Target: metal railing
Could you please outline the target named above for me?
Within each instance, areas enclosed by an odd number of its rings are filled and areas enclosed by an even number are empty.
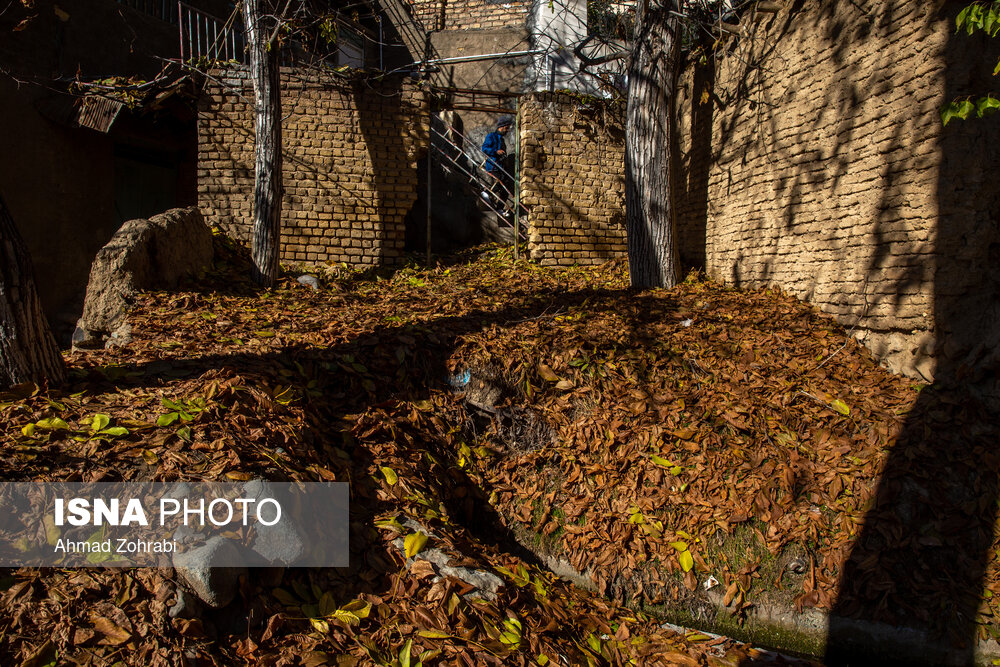
[[[118,0],[118,4],[120,4],[135,10],[162,20],[173,25],[177,25],[178,21],[178,9],[174,0]]]
[[[203,58],[214,61],[234,61],[246,64],[247,60],[243,27],[237,16],[237,12],[233,13],[228,20],[222,20],[180,1],[176,2],[179,31],[181,61],[195,61]]]
[[[453,126],[441,121],[445,126],[444,132],[432,126],[433,135],[442,141],[445,145],[453,150],[447,151],[431,142],[432,147],[446,162],[468,178],[470,184],[474,184],[482,192],[477,194],[506,226],[513,227],[515,222],[506,220],[506,216],[511,210],[507,205],[510,200],[515,199],[515,193],[507,187],[506,183],[514,183],[513,176],[498,163],[496,165],[502,177],[493,182],[488,181],[486,177],[481,176],[481,172],[486,171],[481,167],[476,167],[476,173],[472,173],[460,162],[465,153],[458,143],[452,140],[451,136],[457,136],[464,144],[465,136]],[[487,198],[481,197],[481,193],[490,193],[494,195]],[[495,196],[499,190],[500,196]]]

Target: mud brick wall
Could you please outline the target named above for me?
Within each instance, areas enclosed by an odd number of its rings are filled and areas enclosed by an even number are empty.
[[[525,28],[531,4],[528,0],[499,1],[493,0],[413,0],[410,5],[413,16],[429,31],[450,30],[493,30],[507,28]]]
[[[813,3],[790,3],[777,15],[742,16],[743,36],[727,38],[730,52],[713,66],[691,64],[682,75],[678,109],[681,166],[678,207],[679,243],[684,260],[705,267],[711,276],[741,286],[776,285],[834,315],[892,369],[925,379],[983,357],[982,341],[997,341],[1000,240],[997,212],[1000,199],[990,171],[998,164],[997,121],[970,121],[942,127],[938,109],[956,95],[992,90],[989,74],[1000,44],[954,33],[954,16],[963,3],[862,0],[849,3],[823,0]]]
[[[426,150],[426,107],[418,91],[400,78],[380,84],[282,71],[283,119],[283,199],[281,260],[285,262],[345,262],[351,265],[391,264],[401,258],[405,236],[405,217],[417,198],[417,152]],[[252,93],[245,71],[216,72],[207,83],[198,105],[198,203],[208,222],[243,240],[249,237],[254,179]]]
[[[596,264],[627,255],[624,221],[624,132],[622,126],[622,106],[598,101],[585,101],[575,96],[544,93],[523,97],[520,105],[521,200],[528,213],[528,256],[544,265]]]

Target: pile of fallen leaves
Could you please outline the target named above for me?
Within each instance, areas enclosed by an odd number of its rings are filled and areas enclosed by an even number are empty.
[[[171,570],[16,570],[0,578],[0,659],[5,664],[130,664],[392,665],[443,664],[749,664],[754,651],[729,640],[664,629],[634,604],[665,602],[714,573],[736,613],[752,604],[761,553],[794,553],[808,562],[795,594],[798,605],[828,606],[888,452],[919,392],[909,382],[881,371],[833,322],[780,292],[739,292],[696,280],[669,291],[629,294],[621,265],[554,270],[512,260],[503,249],[461,255],[438,267],[359,272],[329,268],[315,291],[288,275],[276,289],[262,293],[249,286],[239,252],[220,242],[223,260],[206,280],[171,293],[145,293],[130,319],[134,340],[125,348],[68,354],[72,383],[58,390],[22,386],[2,397],[0,439],[7,480],[339,480],[351,484],[351,567],[346,570],[292,570],[246,580],[233,607],[190,620],[167,616],[177,590]],[[452,565],[498,574],[505,583],[495,596],[479,595],[469,585],[412,556],[435,547],[452,558]],[[556,555],[590,577],[604,597],[568,585],[541,566],[540,551]],[[472,376],[496,386],[493,405],[472,407],[463,384]],[[760,549],[711,548],[743,530]],[[542,546],[525,550],[525,535],[534,535]]]

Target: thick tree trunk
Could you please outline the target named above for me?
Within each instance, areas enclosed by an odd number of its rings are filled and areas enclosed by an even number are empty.
[[[628,70],[628,90],[626,120],[626,225],[631,284],[634,288],[671,287],[676,284],[679,270],[673,226],[674,211],[671,194],[670,151],[672,101],[675,87],[679,40],[677,15],[670,12],[679,12],[679,0],[639,0],[634,46]]]
[[[272,287],[277,279],[280,244],[280,231],[282,188],[282,148],[280,78],[278,44],[275,38],[275,19],[263,17],[259,6],[260,0],[242,0],[250,57],[250,71],[253,82],[255,117],[255,180],[251,248],[254,265],[253,279],[258,285]]]
[[[28,382],[41,382],[44,378],[55,384],[64,382],[66,374],[65,365],[43,312],[35,286],[31,259],[4,201],[0,197],[0,386],[7,386]]]

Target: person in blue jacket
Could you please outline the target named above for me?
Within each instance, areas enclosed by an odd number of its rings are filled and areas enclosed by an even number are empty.
[[[484,170],[492,181],[483,195],[487,200],[491,194],[502,204],[506,199],[503,186],[503,175],[502,164],[507,152],[504,137],[514,124],[510,117],[503,117],[498,121],[497,130],[488,134],[485,139],[481,149],[486,156]]]

